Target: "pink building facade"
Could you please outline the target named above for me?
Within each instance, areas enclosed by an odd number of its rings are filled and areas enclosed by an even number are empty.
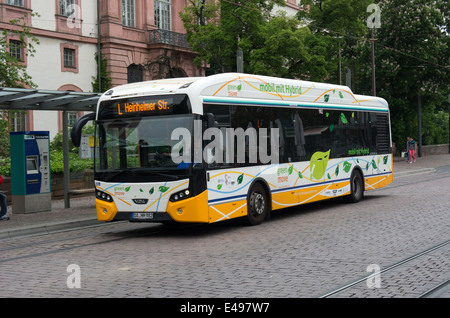
[[[38,39],[41,44],[35,45],[36,51],[35,56],[27,56],[25,47],[21,47],[18,36],[10,35],[7,39],[11,45],[10,51],[25,67],[39,89],[84,92],[91,92],[93,89],[91,84],[98,71],[95,55],[101,46],[102,55],[107,58],[107,67],[113,86],[153,79],[188,76],[205,76],[206,64],[198,68],[193,62],[196,55],[187,42],[184,28],[179,14],[190,2],[186,0],[0,0],[0,30],[11,29],[10,20],[26,16],[25,21],[30,30]],[[52,139],[62,128],[62,114],[57,112],[29,111],[15,113],[14,122],[14,130],[50,130]],[[300,9],[296,4],[297,0],[286,0],[286,5],[283,9],[291,16]],[[72,124],[82,113],[70,113],[68,124]],[[32,12],[40,15],[32,16]]]
[[[25,47],[21,47],[18,36],[12,34],[6,38],[9,43],[18,43],[9,49],[25,67],[39,89],[85,92],[93,91],[91,83],[98,72],[95,56],[101,43],[102,53],[107,60],[107,66],[112,82],[112,86],[151,79],[181,76],[204,76],[204,68],[195,66],[193,62],[195,55],[186,42],[185,33],[179,14],[187,4],[188,0],[0,0],[0,30],[11,30],[10,20],[26,16],[25,21],[32,34],[38,38],[40,44],[35,46],[36,52],[34,56],[27,56]],[[60,112],[28,111],[26,113],[18,112],[14,116],[14,130],[50,130],[52,139],[62,128],[62,116]],[[82,113],[69,114],[69,124],[73,123]],[[40,15],[32,16],[32,12]]]
[[[186,41],[184,28],[179,14],[187,4],[187,0],[100,0],[100,39],[102,46],[102,52],[107,59],[113,86],[137,81],[178,76],[204,76],[204,68],[196,67],[193,62],[195,55]]]

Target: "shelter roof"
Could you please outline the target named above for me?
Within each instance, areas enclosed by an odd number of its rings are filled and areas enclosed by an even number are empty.
[[[0,87],[0,109],[29,110],[78,111],[95,111],[96,109],[97,102],[101,95],[100,93],[90,93],[66,91],[57,91],[37,89],[7,88]]]

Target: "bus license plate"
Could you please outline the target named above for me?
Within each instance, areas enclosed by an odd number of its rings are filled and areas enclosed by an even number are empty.
[[[136,219],[143,220],[148,219],[146,220],[153,219],[153,213],[132,213],[132,219]]]

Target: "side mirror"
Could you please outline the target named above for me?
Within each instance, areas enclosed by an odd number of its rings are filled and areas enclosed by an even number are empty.
[[[209,128],[216,127],[215,123],[216,123],[214,116],[214,114],[210,113],[206,113],[205,116],[206,116],[207,128]]]
[[[81,135],[82,129],[86,124],[88,122],[92,120],[95,120],[96,114],[97,113],[90,113],[81,117],[77,120],[76,121],[71,131],[71,136],[72,142],[75,147],[79,147],[81,142]]]

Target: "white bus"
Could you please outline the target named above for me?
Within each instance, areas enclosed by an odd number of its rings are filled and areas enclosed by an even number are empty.
[[[95,179],[97,216],[100,221],[128,220],[132,221],[159,222],[167,221],[209,223],[240,217],[244,217],[252,225],[261,224],[275,210],[341,196],[352,203],[363,199],[364,192],[385,186],[393,181],[393,165],[388,102],[381,98],[354,94],[348,87],[335,85],[246,74],[227,73],[208,77],[167,79],[130,84],[117,87],[103,94],[99,101],[96,113],[81,118],[73,127],[72,136],[75,145],[79,144],[81,128],[88,120],[95,119],[96,126],[95,151]],[[225,140],[230,129],[246,133],[243,139],[232,135],[232,140]],[[189,132],[189,137],[177,135],[176,131]],[[267,134],[251,134],[250,128]],[[215,134],[206,133],[215,127]],[[258,154],[265,154],[265,160]]]

